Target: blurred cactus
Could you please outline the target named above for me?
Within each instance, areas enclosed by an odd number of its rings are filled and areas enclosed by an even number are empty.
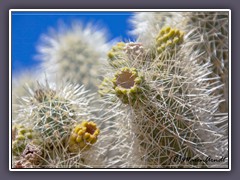
[[[12,81],[12,119],[14,119],[17,117],[18,111],[18,104],[19,104],[21,100],[20,99],[26,96],[29,96],[28,91],[25,90],[29,87],[32,88],[33,88],[36,80],[37,79],[40,81],[42,81],[44,76],[42,72],[36,68],[32,69],[26,70],[19,72],[18,72],[15,74],[13,74]]]
[[[160,29],[165,26],[165,24],[168,20],[174,16],[174,13],[172,12],[159,12],[161,13],[153,12],[135,12],[129,21],[132,26],[130,33],[136,37],[138,42],[143,42],[144,46],[148,48],[154,48],[155,44],[155,38],[159,32]]]
[[[50,33],[43,35],[41,41],[38,46],[38,51],[39,53],[37,57],[42,61],[42,68],[50,75],[53,80],[62,81],[62,80],[67,81],[74,83],[84,84],[86,88],[92,90],[92,91],[96,90],[97,80],[100,73],[99,65],[106,53],[109,45],[107,43],[105,32],[102,28],[96,27],[90,24],[84,27],[78,22],[74,22],[71,26],[62,25],[56,30],[51,29]]]

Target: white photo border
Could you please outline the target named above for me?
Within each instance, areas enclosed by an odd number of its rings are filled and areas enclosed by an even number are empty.
[[[9,125],[9,171],[231,171],[231,10],[229,9],[10,9],[9,12],[9,92],[10,90],[9,97],[9,118],[10,116]],[[12,50],[11,46],[12,42],[12,37],[11,33],[12,27],[12,12],[164,12],[184,12],[203,11],[201,12],[207,11],[211,11],[216,12],[214,11],[229,12],[229,81],[229,106],[228,119],[229,125],[228,123],[229,132],[228,136],[229,142],[228,140],[229,147],[228,168],[216,169],[159,169],[148,169],[140,168],[136,169],[126,168],[116,168],[112,169],[108,168],[86,169],[73,169],[69,168],[63,169],[64,168],[48,169],[18,169],[12,168],[12,157],[11,138],[12,116],[12,54],[11,56]]]

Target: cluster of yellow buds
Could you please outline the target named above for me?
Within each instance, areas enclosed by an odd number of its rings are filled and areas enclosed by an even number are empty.
[[[172,29],[172,28],[168,26],[163,28],[162,28],[159,33],[156,39],[156,42],[157,52],[160,53],[167,49],[171,49],[175,47],[177,45],[181,44],[183,42],[183,38],[184,34],[183,32],[177,29]]]
[[[94,144],[97,140],[98,136],[100,132],[99,128],[97,126],[94,122],[90,121],[91,122],[85,121],[82,122],[82,123],[75,126],[70,136],[68,144],[69,146],[69,151],[72,152],[76,152],[80,150],[85,150],[90,148],[92,144]]]
[[[110,65],[116,68],[122,67],[122,66],[126,65],[126,61],[128,59],[126,59],[127,57],[124,51],[124,49],[126,45],[124,42],[120,42],[118,43],[114,46],[111,49],[108,53],[109,63]]]
[[[13,155],[19,156],[24,150],[28,142],[32,140],[33,138],[33,130],[25,127],[21,125],[14,125],[12,129],[12,149]]]
[[[108,53],[108,58],[112,60],[118,59],[118,56],[121,55],[122,51],[124,50],[125,44],[124,42],[120,42],[118,43],[114,46],[112,48]]]

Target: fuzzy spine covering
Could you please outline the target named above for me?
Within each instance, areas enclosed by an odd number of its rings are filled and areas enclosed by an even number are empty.
[[[197,62],[204,59],[198,51],[194,51],[194,45],[189,42],[181,45],[176,44],[177,50],[173,51],[171,56],[166,55],[170,52],[166,48],[159,54],[144,56],[144,59],[136,58],[135,61],[130,61],[125,57],[126,68],[136,68],[139,73],[144,77],[145,83],[140,87],[143,96],[139,96],[135,102],[127,105],[122,105],[131,101],[126,101],[121,98],[117,100],[112,98],[118,94],[115,87],[116,81],[109,82],[104,84],[106,94],[103,95],[103,100],[114,112],[119,119],[115,121],[116,133],[121,137],[118,145],[122,147],[122,159],[114,162],[121,167],[150,167],[154,168],[169,167],[185,167],[198,168],[215,166],[202,162],[187,161],[181,162],[177,161],[173,161],[173,157],[187,157],[203,159],[210,154],[219,159],[223,153],[222,149],[216,149],[215,146],[220,144],[224,136],[222,131],[214,125],[220,122],[212,116],[217,110],[219,103],[219,96],[214,95],[213,91],[221,87],[208,83],[208,75],[212,72],[209,71],[211,64],[207,63],[200,65]],[[113,66],[107,71],[111,72],[104,78],[110,78],[117,74],[121,73],[121,68]],[[125,83],[132,80],[129,76]],[[124,138],[127,144],[122,143]],[[127,92],[127,88],[121,92]],[[150,50],[150,53],[155,52]],[[144,64],[139,62],[145,62]],[[117,127],[120,127],[120,131]]]
[[[55,84],[49,84],[46,80],[46,84],[39,84],[33,89],[29,88],[29,97],[23,97],[20,105],[19,106],[19,116],[14,120],[14,124],[18,123],[32,129],[33,131],[38,133],[38,138],[42,139],[41,143],[37,146],[41,149],[41,153],[36,150],[29,150],[27,143],[20,154],[15,154],[13,161],[14,168],[36,168],[34,167],[43,168],[69,168],[104,167],[104,161],[106,148],[96,141],[106,141],[107,137],[99,135],[99,129],[104,129],[105,125],[92,113],[93,109],[91,108],[90,103],[93,99],[93,95],[84,90],[83,86],[68,84],[64,84],[60,87]],[[76,125],[84,122],[87,123],[87,132],[91,133],[95,127],[96,132],[92,140],[88,145],[87,149],[74,152],[71,151],[70,144],[68,143],[71,137],[71,133]],[[41,161],[38,165],[33,164],[34,160],[39,161],[36,157],[40,157]],[[23,132],[20,128],[19,132]]]

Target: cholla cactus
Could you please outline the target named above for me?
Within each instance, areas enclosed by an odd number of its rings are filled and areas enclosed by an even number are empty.
[[[209,12],[168,12],[167,14],[164,12],[142,13],[136,13],[131,20],[134,27],[133,34],[137,36],[144,43],[153,45],[150,47],[152,48],[155,42],[151,41],[164,26],[168,26],[179,29],[185,32],[186,36],[185,44],[190,43],[194,46],[194,50],[199,52],[199,54],[203,53],[205,56],[203,64],[210,61],[213,65],[209,67],[212,72],[213,73],[209,74],[210,83],[217,82],[211,79],[216,79],[217,75],[221,79],[221,83],[225,86],[219,89],[219,88],[213,93],[220,94],[223,96],[219,105],[219,111],[224,113],[228,113],[228,70],[229,66],[228,51],[228,36],[229,32],[228,23],[228,12]],[[198,63],[202,63],[200,60]],[[140,26],[142,24],[143,28]]]
[[[154,56],[145,56],[141,59],[135,58],[136,62],[126,60],[127,66],[119,71],[119,68],[114,66],[108,70],[109,74],[105,78],[113,78],[112,83],[104,83],[104,89],[109,89],[103,97],[103,101],[109,106],[111,111],[116,115],[114,125],[116,129],[116,136],[121,136],[119,141],[118,148],[125,150],[122,153],[121,167],[150,167],[154,168],[171,167],[181,167],[185,168],[190,167],[194,168],[209,167],[213,166],[203,161],[195,161],[192,159],[204,159],[209,155],[219,158],[225,152],[220,149],[215,149],[215,147],[221,145],[221,140],[224,136],[222,131],[214,125],[222,122],[214,118],[213,114],[217,112],[217,108],[219,104],[219,97],[211,93],[222,86],[215,86],[207,82],[208,78],[210,62],[200,66],[197,62],[205,58],[197,53],[200,52],[194,50],[193,44],[188,43],[176,44],[178,47],[178,51],[172,51],[173,56],[163,56],[157,54]],[[136,74],[140,74],[144,83],[138,83],[136,89],[140,89],[139,94],[131,95],[130,91],[135,85]],[[178,39],[183,40],[183,33],[176,29],[172,35],[179,35]],[[193,161],[179,161],[178,157],[189,157]],[[109,101],[112,96],[118,96],[119,100],[115,101]],[[165,29],[160,31],[160,35],[165,33]],[[167,28],[168,32],[171,32],[171,28]],[[134,101],[128,100],[134,97]],[[123,143],[123,139],[129,139],[124,141],[126,144]],[[162,38],[158,36],[157,41]],[[150,62],[144,64],[139,62]],[[171,50],[171,45],[167,48]]]
[[[132,21],[136,28],[131,32],[139,37],[136,42],[119,42],[107,53],[107,45],[102,32],[92,30],[92,27],[83,28],[78,24],[74,24],[69,31],[66,27],[59,31],[53,31],[54,35],[43,36],[43,40],[39,47],[43,68],[50,74],[58,72],[59,78],[73,82],[82,83],[92,90],[96,88],[96,81],[100,68],[98,61],[107,54],[109,66],[104,67],[106,74],[102,74],[104,79],[99,88],[99,92],[102,98],[99,104],[103,104],[102,110],[90,103],[94,96],[87,94],[83,87],[68,84],[61,87],[54,85],[38,83],[37,89],[30,87],[27,97],[22,97],[19,107],[18,116],[14,119],[14,123],[22,125],[13,128],[12,135],[14,160],[12,165],[16,168],[33,168],[37,167],[56,168],[99,168],[114,167],[129,168],[204,168],[226,167],[228,159],[227,114],[217,114],[227,110],[219,108],[221,103],[225,101],[222,96],[227,94],[223,86],[227,87],[228,58],[227,39],[228,34],[227,15],[221,15],[217,13],[138,13],[133,17]],[[214,159],[226,159],[222,163],[205,161],[210,156]],[[34,141],[33,131],[42,142],[37,145]]]
[[[93,95],[89,94],[84,90],[83,86],[67,84],[62,87],[56,87],[56,85],[47,82],[43,84],[38,83],[37,87],[33,90],[29,87],[29,96],[22,98],[22,102],[19,108],[20,113],[14,123],[19,123],[31,128],[38,133],[38,138],[42,139],[42,143],[38,146],[41,150],[41,152],[28,149],[35,149],[32,147],[26,147],[26,143],[20,154],[17,154],[14,160],[15,167],[49,167],[60,168],[99,167],[104,167],[104,160],[108,145],[106,145],[107,137],[105,132],[102,136],[98,137],[100,130],[108,127],[98,120],[98,118],[93,115],[94,107],[91,108],[89,104],[92,99]],[[73,151],[73,138],[75,130],[79,128],[80,124],[84,136],[83,141],[87,147],[82,147],[80,143],[79,151]],[[41,162],[37,165],[32,161],[37,162],[40,155]],[[90,119],[93,121],[83,121],[83,119]],[[79,145],[78,143],[79,137],[76,139],[76,145]],[[22,130],[18,132],[27,134]],[[99,139],[101,143],[96,142]]]
[[[87,117],[91,114],[88,111],[88,104],[91,99],[87,99],[88,96],[84,96],[86,93],[83,88],[79,86],[67,85],[59,89],[53,86],[51,88],[48,82],[44,85],[39,83],[37,88],[34,90],[29,89],[30,97],[24,99],[25,103],[20,106],[21,109],[21,113],[18,118],[18,121],[22,123],[29,124],[32,126],[33,130],[40,132],[44,137],[44,141],[53,141],[55,144],[58,141],[64,140],[74,124],[77,123],[80,117]]]
[[[86,88],[92,90],[92,91],[96,90],[97,80],[100,73],[99,68],[99,64],[105,55],[108,49],[108,45],[106,41],[106,34],[104,30],[89,24],[85,28],[78,22],[74,22],[71,27],[64,26],[60,27],[56,30],[53,30],[48,34],[43,35],[41,41],[38,46],[38,50],[39,52],[38,57],[42,62],[42,67],[48,74],[52,75],[53,81],[58,80],[56,81],[63,80],[69,81],[75,83],[84,84]],[[57,78],[55,74],[56,74],[57,72]]]

